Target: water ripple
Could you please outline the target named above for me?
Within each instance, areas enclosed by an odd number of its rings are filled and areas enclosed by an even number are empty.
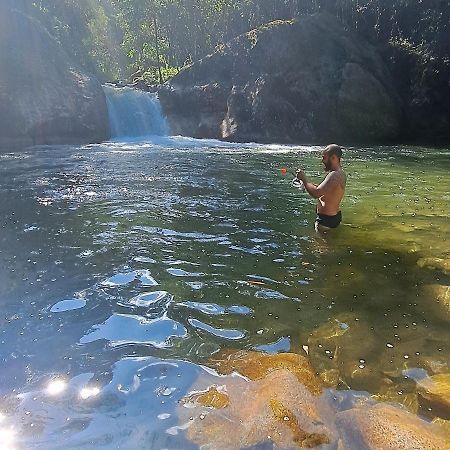
[[[188,321],[194,328],[200,329],[209,333],[215,336],[229,340],[239,340],[245,338],[245,333],[239,330],[228,329],[224,329],[216,328],[210,325],[204,323],[196,319],[189,318]]]
[[[110,342],[111,346],[117,346],[127,344],[144,344],[151,345],[158,348],[164,348],[171,347],[173,338],[186,338],[188,333],[185,327],[179,323],[165,316],[151,321],[139,316],[119,314],[114,314],[102,324],[93,327],[93,331],[81,338],[80,343],[85,344],[104,339]]]

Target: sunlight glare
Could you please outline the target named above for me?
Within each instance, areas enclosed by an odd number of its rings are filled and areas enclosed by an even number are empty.
[[[97,387],[92,387],[90,388],[86,387],[80,390],[80,397],[84,400],[88,399],[89,398],[97,396],[100,392],[100,389]]]
[[[55,379],[51,381],[50,382],[47,387],[47,393],[50,395],[57,395],[61,393],[66,389],[67,385],[65,381],[61,379]]]

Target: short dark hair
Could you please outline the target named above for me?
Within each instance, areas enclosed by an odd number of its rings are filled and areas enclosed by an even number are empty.
[[[330,156],[336,155],[339,158],[337,159],[341,159],[343,154],[342,148],[339,145],[335,144],[331,144],[327,146],[324,151],[326,153]]]

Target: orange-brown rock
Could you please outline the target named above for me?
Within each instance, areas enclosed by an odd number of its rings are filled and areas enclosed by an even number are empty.
[[[189,404],[190,403],[197,404],[201,406],[219,409],[227,407],[229,404],[229,399],[228,395],[224,392],[218,390],[216,386],[211,386],[205,391],[193,393],[181,401],[185,404]]]
[[[336,420],[337,427],[341,436],[341,447],[346,450],[450,450],[450,444],[449,437],[444,429],[435,424],[428,423],[417,416],[394,406],[380,403],[372,407],[355,408],[338,414]]]
[[[271,355],[263,353],[247,351],[223,350],[209,360],[209,365],[215,369],[221,374],[226,375],[237,372],[251,380],[257,380],[262,379],[272,372],[283,369],[287,370],[296,376],[299,382],[305,386],[310,392],[317,395],[322,392],[322,382],[310,364],[307,358],[299,354],[287,353],[282,353]]]
[[[297,375],[285,369],[280,369],[269,372],[264,378],[254,381],[250,381],[238,376],[229,376],[225,380],[229,402],[226,407],[215,409],[202,406],[202,402],[195,399],[190,404],[184,403],[180,409],[179,414],[182,429],[187,424],[187,438],[200,447],[209,445],[218,450],[236,450],[270,442],[280,449],[311,448],[318,446],[322,449],[334,449],[337,444],[337,434],[334,427],[334,413],[325,397],[312,394],[309,390],[299,382]],[[197,384],[194,388],[199,389]]]

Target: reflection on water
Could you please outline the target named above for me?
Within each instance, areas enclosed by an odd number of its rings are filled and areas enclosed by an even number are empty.
[[[211,357],[225,348],[251,349],[272,354],[287,351],[307,356],[326,387],[365,391],[377,399],[403,403],[413,412],[425,413],[416,402],[416,381],[426,375],[450,372],[449,231],[449,155],[446,151],[400,148],[353,149],[346,154],[349,185],[344,208],[344,226],[325,238],[313,234],[313,201],[290,185],[291,178],[281,176],[279,167],[307,166],[312,176],[321,176],[318,156],[308,148],[227,144],[165,138],[168,142],[109,144],[82,148],[44,147],[0,157],[0,209],[2,224],[0,240],[1,369],[0,376],[0,439],[12,448],[196,448],[203,438],[199,435],[189,440],[178,402],[189,394],[200,378],[218,386],[228,383],[233,397],[243,381],[224,380],[211,369]],[[305,440],[323,434],[322,428],[301,437]],[[278,403],[272,405],[276,418],[285,410]],[[257,395],[270,380],[253,385]],[[232,417],[242,417],[243,411],[233,410]]]

